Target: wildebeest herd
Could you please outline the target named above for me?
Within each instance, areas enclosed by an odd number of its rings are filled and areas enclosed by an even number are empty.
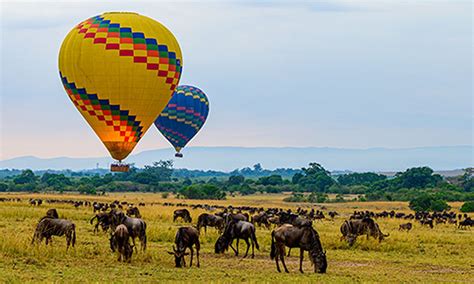
[[[312,224],[317,220],[326,219],[326,214],[332,219],[339,214],[335,211],[309,210],[300,208],[296,210],[277,208],[261,208],[245,206],[240,207],[211,205],[194,205],[165,203],[159,205],[170,206],[187,207],[191,209],[202,209],[209,211],[199,215],[195,226],[185,226],[178,228],[172,248],[168,253],[174,256],[176,267],[186,267],[185,256],[190,254],[189,266],[192,266],[194,255],[196,256],[196,266],[200,266],[199,252],[201,248],[200,237],[202,229],[206,232],[208,227],[214,227],[220,234],[215,242],[214,252],[218,254],[226,252],[230,248],[238,257],[240,239],[246,243],[244,258],[248,256],[250,248],[252,258],[260,248],[255,227],[271,229],[271,237],[270,258],[274,260],[278,271],[280,272],[280,261],[285,272],[289,272],[285,264],[286,248],[300,248],[299,269],[303,273],[302,265],[304,258],[304,252],[307,251],[315,273],[325,273],[328,265],[326,255],[320,236]],[[116,201],[109,203],[55,200],[45,200],[45,203],[70,203],[75,206],[91,206],[95,215],[90,219],[96,233],[101,230],[108,233],[111,252],[118,252],[118,261],[130,262],[134,251],[137,252],[136,239],[140,240],[140,247],[144,252],[147,247],[147,224],[142,218],[139,207],[146,204],[141,203],[136,206],[130,203]],[[418,212],[413,214],[391,211],[376,212],[366,211],[354,211],[350,217],[340,225],[341,241],[347,241],[349,246],[353,246],[359,236],[373,237],[380,242],[391,235],[383,233],[376,220],[380,218],[395,218],[410,221],[400,225],[398,230],[409,232],[414,226],[412,222],[417,221],[422,226],[433,228],[437,224],[455,224],[459,229],[471,228],[474,223],[467,214],[457,214],[453,212],[440,212],[436,213]],[[38,222],[31,243],[40,242],[44,239],[47,245],[52,240],[52,236],[66,236],[67,249],[76,244],[76,225],[70,221],[60,218],[56,209],[50,209]],[[181,208],[173,211],[173,222],[181,222],[192,223],[191,212],[186,208]],[[35,200],[34,205],[41,205],[44,201]]]

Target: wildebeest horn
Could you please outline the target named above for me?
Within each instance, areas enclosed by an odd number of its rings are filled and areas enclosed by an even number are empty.
[[[172,246],[174,252],[178,252],[177,251],[174,245],[173,244],[173,248]]]
[[[391,235],[388,233],[383,235],[385,236],[383,237],[387,237]]]

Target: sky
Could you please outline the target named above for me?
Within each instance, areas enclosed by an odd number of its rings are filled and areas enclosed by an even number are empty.
[[[363,148],[381,147],[396,148],[435,146],[472,145],[473,138],[472,45],[472,1],[366,1],[310,2],[284,1],[219,1],[167,1],[109,1],[103,4],[96,1],[1,1],[0,160],[29,155],[47,158],[60,156],[77,157],[107,156],[108,152],[68,98],[60,82],[57,64],[59,48],[66,34],[79,22],[107,11],[133,11],[154,18],[169,28],[176,37],[182,49],[184,68],[180,83],[198,86],[209,96],[211,113],[201,132],[190,142],[188,146],[239,146],[252,147],[269,146]],[[171,147],[152,125],[133,153],[145,150]]]

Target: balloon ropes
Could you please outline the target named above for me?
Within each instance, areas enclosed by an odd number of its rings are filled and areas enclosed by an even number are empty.
[[[175,157],[182,157],[181,149],[197,134],[204,124],[207,118],[209,111],[209,102],[207,97],[202,90],[196,87],[184,85],[178,86],[173,96],[165,108],[155,122],[155,125],[163,135],[172,145],[176,151]]]
[[[108,150],[111,156],[119,162],[111,167],[112,171],[127,171],[129,166],[120,162],[127,157],[168,103],[178,85],[182,70],[182,56],[179,44],[171,32],[161,24],[150,18],[134,13],[107,13],[87,19],[72,29],[63,41],[59,55],[59,65],[60,77],[68,96]]]

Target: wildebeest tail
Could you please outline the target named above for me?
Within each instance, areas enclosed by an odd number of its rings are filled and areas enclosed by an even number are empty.
[[[255,230],[255,229],[252,231],[252,235],[251,235],[253,242],[254,242],[257,249],[258,251],[259,249],[259,245],[256,237]]]
[[[76,242],[76,233],[75,226],[76,225],[72,224],[72,247],[74,247]]]
[[[273,259],[275,258],[276,254],[276,249],[274,237],[274,231],[272,231],[271,238],[271,247],[270,258]]]
[[[99,217],[96,215],[90,219],[90,224],[93,224],[93,220]]]

